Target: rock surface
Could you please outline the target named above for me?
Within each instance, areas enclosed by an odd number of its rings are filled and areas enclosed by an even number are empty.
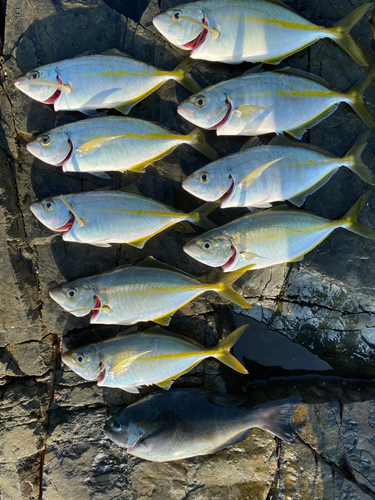
[[[51,107],[32,100],[14,88],[14,80],[39,65],[72,57],[90,50],[99,53],[113,47],[163,69],[174,69],[186,55],[173,47],[153,28],[152,17],[181,0],[140,0],[133,2],[122,0],[8,0],[4,42],[4,62],[1,70],[0,203],[0,500],[77,500],[108,499],[237,500],[340,499],[362,500],[375,498],[375,315],[375,243],[343,230],[337,230],[300,263],[249,273],[237,283],[254,308],[250,310],[233,309],[256,327],[255,320],[270,328],[286,336],[321,359],[320,374],[303,366],[289,370],[283,360],[289,355],[286,342],[279,352],[270,339],[269,349],[280,357],[276,366],[265,367],[243,354],[250,376],[244,377],[209,359],[173,384],[227,391],[254,405],[276,399],[298,396],[304,400],[292,418],[297,442],[288,445],[257,428],[245,442],[211,456],[163,464],[150,463],[133,458],[104,437],[103,424],[117,408],[134,402],[138,397],[119,390],[104,389],[83,380],[61,364],[61,351],[115,335],[122,327],[89,327],[88,319],[70,316],[48,297],[53,284],[111,269],[117,265],[141,262],[148,254],[205,279],[215,274],[180,251],[194,231],[181,224],[156,236],[141,251],[124,245],[105,249],[66,243],[46,229],[30,214],[30,202],[52,195],[91,190],[110,185],[115,188],[135,182],[142,193],[188,212],[200,203],[180,188],[182,179],[208,161],[189,146],[182,146],[164,159],[148,167],[145,174],[111,174],[111,182],[87,175],[62,174],[61,169],[42,163],[27,152],[25,145],[32,135],[84,117],[78,113],[54,113]],[[210,347],[235,328],[228,304],[215,294],[206,294],[176,313],[169,330],[182,333]],[[346,91],[364,72],[332,42],[323,40],[287,60],[289,65],[321,75],[334,88]],[[347,169],[341,169],[324,187],[308,198],[304,208],[333,219],[348,209],[367,187]],[[336,112],[306,134],[307,141],[343,156],[367,126],[343,105]],[[155,121],[183,134],[193,128],[176,113],[176,105],[190,94],[175,82],[168,82],[134,109],[134,116]],[[364,2],[357,0],[334,0],[327,2],[297,0],[288,4],[315,23],[330,26]],[[195,62],[193,74],[202,87],[238,75],[251,67]],[[208,141],[223,155],[237,151],[247,139],[219,137],[210,131]],[[374,58],[370,16],[352,30],[370,57]],[[367,226],[375,226],[375,200],[371,197],[360,218]],[[212,215],[218,225],[235,218],[245,211],[233,209]],[[364,155],[364,162],[374,171],[375,141],[372,136]],[[375,88],[365,93],[368,106],[375,115]]]

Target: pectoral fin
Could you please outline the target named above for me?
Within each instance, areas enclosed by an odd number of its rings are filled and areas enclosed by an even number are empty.
[[[126,372],[134,361],[140,357],[148,353],[153,352],[149,350],[132,356],[117,364],[111,367],[111,369],[108,373],[116,372],[115,373],[113,377],[114,379]]]
[[[239,117],[243,117],[245,119],[250,119],[253,114],[258,111],[263,110],[269,110],[269,108],[259,106],[251,105],[247,105],[245,106],[241,106],[235,109],[234,113],[238,115]]]
[[[107,174],[104,172],[87,172],[87,173],[103,179],[105,179],[107,180],[112,178]]]
[[[290,155],[286,155],[286,156],[281,157],[267,163],[259,167],[255,170],[242,179],[238,185],[238,186],[242,186],[246,189],[248,189],[260,176],[268,167],[277,162],[285,158]]]
[[[177,424],[172,424],[164,428],[141,441],[133,449],[135,452],[138,447],[145,447],[150,453],[154,450],[159,450],[164,446],[171,440],[177,429]]]
[[[123,387],[118,387],[118,388],[127,392],[135,394],[139,394],[139,391],[137,387],[129,386],[121,386]]]
[[[261,256],[261,255],[250,252],[240,252],[239,256],[240,255],[243,258],[247,260],[250,260],[254,258],[263,259],[270,259],[267,257]]]
[[[120,134],[122,135],[117,135],[106,137],[102,137],[95,139],[83,144],[78,148],[76,150],[76,154],[81,157],[89,154],[95,151],[108,142],[114,140],[125,137],[127,135],[125,134]]]

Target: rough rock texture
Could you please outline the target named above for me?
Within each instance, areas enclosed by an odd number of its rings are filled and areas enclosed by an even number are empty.
[[[105,249],[66,243],[42,226],[29,211],[30,202],[47,196],[136,183],[142,193],[188,212],[201,203],[180,188],[182,179],[208,161],[189,146],[181,146],[166,158],[147,168],[146,174],[111,174],[112,182],[87,175],[63,174],[59,168],[42,163],[27,152],[25,145],[35,134],[84,117],[78,113],[54,113],[51,107],[32,100],[13,87],[14,80],[35,67],[93,50],[99,53],[112,47],[164,69],[174,69],[186,55],[166,42],[152,26],[151,17],[181,0],[106,0],[8,0],[1,74],[0,201],[0,499],[97,500],[116,499],[228,500],[347,499],[375,499],[375,365],[375,243],[343,230],[337,230],[300,263],[249,273],[237,283],[254,307],[250,310],[233,309],[256,328],[256,321],[268,326],[269,348],[280,357],[275,366],[262,366],[242,352],[250,374],[247,378],[209,359],[175,383],[175,387],[200,387],[231,392],[253,405],[295,395],[305,400],[292,418],[297,442],[287,445],[258,429],[242,444],[211,456],[163,464],[150,463],[135,459],[103,436],[104,421],[118,408],[134,402],[138,397],[119,390],[103,389],[83,380],[61,364],[61,351],[115,335],[122,327],[89,327],[88,319],[71,317],[49,298],[48,291],[54,284],[143,260],[148,254],[208,280],[218,275],[180,251],[195,230],[181,224],[152,238],[142,251],[123,245]],[[169,328],[212,347],[235,327],[227,302],[212,293],[201,297],[175,314]],[[323,40],[287,60],[291,66],[320,74],[335,89],[346,91],[364,72],[332,42]],[[351,206],[367,187],[358,177],[343,167],[323,188],[308,198],[305,208],[328,218],[337,217]],[[305,140],[343,156],[366,126],[346,107],[342,107],[308,133]],[[187,134],[193,127],[176,113],[176,105],[190,94],[176,82],[168,82],[134,109],[133,116],[157,121],[173,130]],[[364,2],[359,0],[295,1],[289,4],[315,23],[330,26]],[[195,62],[193,74],[202,87],[238,75],[251,67]],[[290,340],[321,358],[321,374],[308,372],[303,362],[291,371],[285,368]],[[210,131],[208,141],[223,155],[238,151],[246,139],[219,137]],[[352,30],[370,57],[374,57],[370,16]],[[375,200],[371,197],[360,218],[370,228],[375,225]],[[213,218],[220,225],[246,212],[233,209],[214,213]],[[363,158],[374,171],[375,140],[371,137]],[[272,329],[290,338],[278,350]],[[375,114],[373,87],[365,94],[368,107]]]

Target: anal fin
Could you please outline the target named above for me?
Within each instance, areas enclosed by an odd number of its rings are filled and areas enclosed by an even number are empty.
[[[298,207],[300,207],[304,202],[307,196],[315,192],[316,191],[329,181],[330,178],[336,173],[337,169],[337,168],[330,172],[322,178],[317,182],[305,190],[288,199],[288,201],[289,201]]]
[[[339,104],[334,104],[313,118],[305,122],[299,126],[295,128],[284,131],[297,139],[300,139],[307,130],[320,122],[334,112],[337,108]]]

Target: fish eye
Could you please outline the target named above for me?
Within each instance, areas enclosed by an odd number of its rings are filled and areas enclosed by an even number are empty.
[[[209,182],[210,178],[209,174],[205,172],[201,174],[200,178],[201,182],[205,183]]]
[[[205,242],[203,246],[204,248],[204,249],[208,250],[211,249],[211,245],[212,246],[210,242],[206,241],[208,242]]]
[[[114,430],[118,431],[122,431],[121,430],[123,426],[121,422],[117,420],[117,421],[114,422],[113,425]]]
[[[82,363],[84,359],[82,355],[80,355],[77,357],[77,361],[80,363]]]
[[[181,20],[181,13],[182,15],[181,11],[174,11],[171,16],[172,20],[176,22],[180,22]]]
[[[51,200],[46,200],[44,203],[44,208],[49,211],[51,211],[52,210],[54,206],[54,202]]]
[[[50,138],[47,134],[46,136],[43,136],[40,141],[43,146],[47,146],[49,145],[51,141],[50,142]]]
[[[67,295],[70,298],[75,298],[77,293],[77,290],[73,288],[73,289],[68,290]]]
[[[38,71],[35,71],[30,74],[30,79],[35,80],[39,79],[40,77],[40,75]]]
[[[194,104],[195,106],[201,107],[205,106],[206,102],[206,98],[203,96],[199,96],[195,99]]]

